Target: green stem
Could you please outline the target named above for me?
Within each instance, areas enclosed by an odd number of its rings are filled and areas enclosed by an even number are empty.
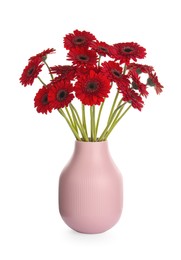
[[[80,138],[78,133],[77,133],[75,129],[71,124],[69,120],[62,109],[60,109],[58,110],[60,114],[64,117],[67,122],[75,137],[78,141],[81,141],[81,138]]]
[[[52,80],[53,80],[53,76],[51,72],[50,68],[45,59],[44,62],[44,63],[48,69]]]
[[[93,140],[95,143],[96,139],[96,133],[95,120],[95,105],[93,105],[92,107],[92,111],[93,121],[92,119],[93,123]]]
[[[76,123],[81,133],[83,138],[85,141],[89,141],[88,136],[87,136],[81,121],[78,113],[75,107],[71,104],[70,103],[70,107],[75,116],[74,119],[75,117]]]
[[[88,136],[87,127],[86,121],[85,110],[85,106],[86,105],[82,104],[82,123],[87,136]]]
[[[73,121],[71,116],[67,107],[65,107],[65,109],[67,113],[68,117],[70,121],[70,122],[75,129],[74,121]]]
[[[97,121],[96,126],[96,136],[97,136],[99,124],[102,111],[105,101],[106,100],[104,100],[101,105],[99,109]]]
[[[98,62],[98,67],[100,67],[101,55],[99,55]]]
[[[119,95],[119,91],[117,91],[117,92],[114,99],[111,109],[108,119],[107,124],[111,123],[110,122],[110,120],[112,116],[116,103]]]
[[[92,106],[90,106],[90,140],[92,143],[93,139],[93,121],[92,110]]]
[[[106,140],[114,128],[122,118],[128,111],[131,107],[133,105],[129,105],[128,107],[118,119],[115,118],[115,119],[112,124],[106,135],[105,134],[104,140]]]
[[[40,77],[39,76],[37,77],[41,83],[45,86],[46,86],[46,85]]]

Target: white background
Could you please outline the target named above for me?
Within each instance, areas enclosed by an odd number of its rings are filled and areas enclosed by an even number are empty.
[[[119,0],[103,1],[60,1],[55,0],[47,1],[19,1],[1,1],[0,12],[1,37],[0,44],[1,48],[0,63],[1,90],[0,103],[0,143],[1,155],[0,170],[0,260],[30,260],[87,259],[158,260],[162,259],[181,260],[181,169],[180,162],[181,132],[180,121],[181,117],[180,98],[181,93],[180,78],[180,63],[181,53],[180,26],[181,22],[179,0],[166,1],[156,0],[151,1],[137,0],[123,1]],[[124,208],[122,216],[118,224],[110,230],[102,234],[96,235],[84,235],[72,231],[63,223],[58,211],[57,194],[59,174],[73,151],[74,139],[69,129],[61,117],[55,112],[48,115],[39,115],[33,107],[33,98],[39,86],[38,81],[32,86],[25,88],[19,84],[19,78],[29,57],[47,48],[57,48],[57,54],[50,58],[51,65],[64,64],[66,59],[66,53],[63,47],[63,36],[76,29],[90,31],[100,40],[110,43],[129,41],[137,42],[147,49],[147,57],[142,64],[153,65],[159,77],[160,82],[165,86],[164,92],[158,96],[153,92],[146,101],[142,112],[132,109],[125,117],[109,138],[110,151],[124,178]]]

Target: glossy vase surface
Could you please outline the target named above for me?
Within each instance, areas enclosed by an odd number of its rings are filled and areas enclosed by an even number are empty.
[[[109,151],[108,143],[107,141],[101,142],[82,142],[76,141],[73,154],[70,160],[61,173],[59,181],[59,208],[60,214],[66,224],[72,229],[82,233],[93,234],[104,232],[114,226],[118,221],[121,215],[123,204],[123,182],[121,173],[113,161]]]

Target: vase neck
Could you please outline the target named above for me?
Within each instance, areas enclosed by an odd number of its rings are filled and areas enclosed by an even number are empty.
[[[74,155],[87,155],[91,156],[96,155],[96,156],[100,155],[104,155],[109,154],[108,142],[107,141],[99,142],[84,142],[76,141],[75,146]]]

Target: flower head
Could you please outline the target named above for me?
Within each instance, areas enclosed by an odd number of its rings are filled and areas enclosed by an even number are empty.
[[[39,53],[34,56],[30,57],[29,60],[32,60],[38,57],[42,59],[39,60],[44,61],[45,61],[47,57],[48,54],[51,54],[55,52],[55,49],[53,48],[49,48]]]
[[[74,96],[72,93],[73,91],[73,87],[71,83],[67,81],[62,81],[64,80],[60,81],[59,81],[52,83],[51,89],[49,91],[48,95],[48,99],[51,109],[59,109],[65,107],[67,107],[69,103],[73,100]]]
[[[57,74],[59,79],[73,80],[76,74],[76,68],[74,66],[70,65],[60,65],[56,66],[50,67],[50,72],[53,74]]]
[[[38,113],[43,113],[47,114],[47,112],[51,112],[52,110],[50,106],[49,100],[48,99],[49,87],[47,86],[43,86],[37,93],[34,99],[34,106],[35,106]]]
[[[100,56],[104,56],[105,57],[106,55],[110,56],[111,55],[110,50],[110,45],[107,44],[107,43],[100,41],[101,42],[97,41],[93,41],[90,46],[91,48],[97,52]]]
[[[21,84],[25,86],[30,85],[32,85],[34,81],[38,76],[39,74],[42,70],[43,64],[41,64],[41,60],[40,57],[38,57],[34,58],[35,59],[29,61],[28,65],[25,67],[21,76],[20,79]]]
[[[68,50],[69,50],[76,47],[89,47],[90,43],[94,40],[96,40],[95,36],[89,32],[85,31],[74,30],[74,32],[72,33],[67,34],[64,38],[64,47]]]
[[[148,74],[153,72],[154,70],[155,69],[151,66],[141,64],[135,63],[130,63],[127,65],[127,69],[131,70],[132,72],[134,69],[137,73],[138,74],[142,73],[146,73]]]
[[[135,61],[137,61],[137,59],[141,59],[145,58],[146,54],[146,49],[138,44],[133,42],[127,42],[125,43],[118,43],[113,45],[113,48],[111,48],[111,52],[113,57],[117,60],[119,60],[121,64],[124,63],[129,64],[129,63],[131,59]]]
[[[123,100],[124,101],[131,103],[132,106],[137,109],[141,111],[142,108],[144,103],[140,95],[132,89],[130,88],[125,89],[123,92],[122,90]]]
[[[89,106],[96,105],[100,105],[100,103],[104,101],[104,98],[108,97],[108,94],[110,90],[111,84],[110,86],[110,81],[104,76],[100,73],[96,73],[95,71],[91,70],[90,71],[89,75],[80,77],[79,78],[75,85],[74,90],[75,88],[75,94],[77,98],[81,100],[81,102],[85,105],[91,105]]]
[[[157,94],[159,94],[163,91],[163,87],[158,80],[158,78],[156,74],[157,73],[149,73],[149,77],[147,81],[147,85],[152,86],[154,87]]]
[[[119,89],[123,88],[128,87],[130,83],[128,76],[123,74],[123,68],[117,63],[113,61],[110,61],[102,63],[102,67],[101,72],[108,77],[109,80],[117,83]]]
[[[81,47],[81,48],[76,47],[76,48],[70,50],[67,56],[69,58],[66,60],[70,60],[72,61],[74,65],[81,66],[96,66],[97,60],[97,56],[95,52],[96,51],[86,49],[86,48]]]

